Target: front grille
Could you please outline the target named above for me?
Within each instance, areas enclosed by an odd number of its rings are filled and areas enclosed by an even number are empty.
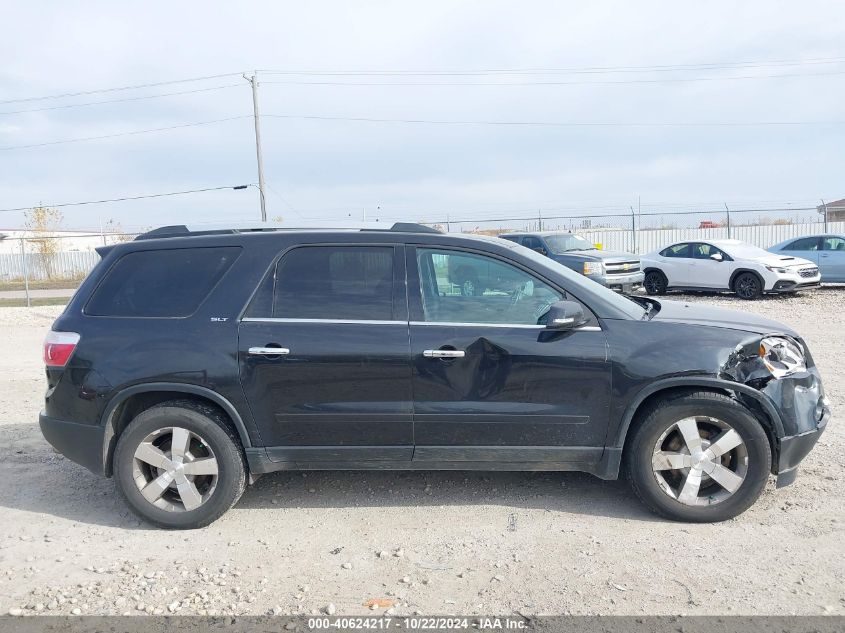
[[[640,262],[636,260],[630,261],[609,262],[605,264],[606,268],[606,272],[608,275],[621,274],[628,274],[638,272],[640,269]]]
[[[816,276],[818,273],[818,267],[810,267],[804,268],[799,270],[799,274],[801,277],[808,278]]]

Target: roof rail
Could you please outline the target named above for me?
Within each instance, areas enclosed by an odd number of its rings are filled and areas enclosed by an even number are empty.
[[[377,222],[345,223],[341,224],[316,222],[300,225],[293,225],[263,222],[259,223],[176,225],[171,225],[157,228],[137,236],[134,240],[157,239],[162,238],[225,234],[264,232],[303,231],[336,231],[340,230],[359,231],[386,231],[416,233],[440,233],[437,229],[416,223],[397,222],[392,224]]]

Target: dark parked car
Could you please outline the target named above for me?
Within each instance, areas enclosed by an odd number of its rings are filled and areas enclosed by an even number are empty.
[[[540,232],[536,233],[513,233],[503,234],[499,237],[522,245],[550,258],[595,281],[612,289],[628,293],[638,290],[643,286],[644,274],[641,270],[640,260],[637,255],[622,251],[609,251],[601,250],[584,237],[568,232]]]
[[[803,340],[787,326],[748,314],[616,294],[536,252],[504,240],[442,234],[415,224],[389,228],[337,229],[190,230],[183,226],[159,228],[131,242],[98,249],[102,258],[55,323],[43,346],[48,390],[40,424],[45,438],[63,454],[100,475],[112,476],[130,508],[149,522],[168,528],[193,528],[211,523],[237,502],[247,482],[272,471],[311,469],[440,469],[585,471],[607,480],[625,474],[648,507],[669,518],[690,521],[716,521],[735,516],[754,503],[772,472],[781,486],[793,482],[798,464],[811,449],[831,417],[818,372]],[[447,278],[451,260],[472,260],[492,278],[508,280],[507,289],[464,294]]]

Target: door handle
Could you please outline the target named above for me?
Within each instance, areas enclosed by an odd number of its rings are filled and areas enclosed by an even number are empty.
[[[461,358],[465,357],[465,352],[461,350],[455,350],[443,349],[431,350],[423,350],[423,356],[427,358]]]
[[[259,355],[272,356],[287,355],[291,352],[288,348],[276,347],[250,347],[247,352],[251,355]]]

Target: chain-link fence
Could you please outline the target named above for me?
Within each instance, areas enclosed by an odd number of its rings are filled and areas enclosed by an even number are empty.
[[[845,234],[845,207],[833,206],[821,213],[815,208],[726,209],[715,211],[637,211],[633,209],[628,213],[595,215],[559,215],[538,213],[533,216],[448,220],[444,222],[425,222],[446,232],[482,233],[492,235],[514,231],[569,231],[582,235],[604,250],[616,250],[644,254],[678,241],[734,238],[764,248],[794,237],[831,233]],[[75,288],[101,258],[94,248],[132,239],[135,234],[94,233],[69,236],[19,237],[2,240],[3,249],[0,253],[0,290],[12,288],[26,291],[27,306],[30,302],[30,286],[48,282],[52,288]],[[70,250],[71,243],[80,250]]]
[[[702,211],[639,211],[632,209],[627,213],[592,215],[562,215],[538,213],[533,216],[517,216],[447,221],[427,224],[448,232],[473,232],[491,235],[519,231],[566,231],[579,234],[606,250],[619,250],[642,254],[657,250],[676,241],[736,238],[764,249],[792,237],[828,233],[845,233],[845,207],[831,207],[826,213],[819,213],[816,207],[794,208],[739,209],[724,208],[720,210]]]

